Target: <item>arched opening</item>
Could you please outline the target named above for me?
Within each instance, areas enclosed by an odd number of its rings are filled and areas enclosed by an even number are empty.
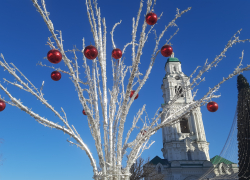
[[[161,168],[162,167],[158,166],[158,174],[161,174]]]
[[[177,95],[181,94],[181,97],[184,97],[184,94],[182,92],[182,87],[180,86],[175,86],[175,92]]]
[[[221,169],[223,174],[227,173],[226,172],[224,166],[222,166]]]
[[[180,121],[181,133],[190,133],[188,121],[187,119],[183,119]]]
[[[173,67],[173,71],[176,71],[176,67],[174,65]]]
[[[187,154],[188,160],[191,161],[192,160],[191,151],[189,150],[188,149]]]

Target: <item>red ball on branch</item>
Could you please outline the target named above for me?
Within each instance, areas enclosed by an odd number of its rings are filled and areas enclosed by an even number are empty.
[[[154,25],[157,21],[157,15],[155,13],[151,12],[147,14],[145,20],[146,18],[146,23],[149,25]]]
[[[85,116],[86,114],[85,110],[84,109],[82,112]]]
[[[2,100],[0,100],[0,112],[4,110],[6,106],[6,103]]]
[[[172,54],[173,50],[171,46],[169,45],[164,45],[161,49],[161,53],[164,57],[168,57]]]
[[[131,99],[132,97],[135,92],[136,91],[132,90],[130,96]],[[135,97],[135,99],[137,99],[139,95],[139,92]]]
[[[62,55],[60,51],[55,49],[50,50],[47,54],[47,58],[51,63],[55,64],[59,63],[62,59]]]
[[[61,78],[61,73],[57,71],[53,71],[51,74],[51,76],[52,80],[57,81],[59,81]]]
[[[88,46],[84,49],[84,54],[86,58],[92,60],[96,58],[98,54],[98,51],[95,46],[90,45]]]
[[[120,59],[122,56],[122,51],[118,48],[117,48],[113,50],[112,53],[112,57],[115,59]]]
[[[216,112],[218,109],[218,104],[215,102],[212,101],[208,103],[207,106],[208,111],[212,112]]]

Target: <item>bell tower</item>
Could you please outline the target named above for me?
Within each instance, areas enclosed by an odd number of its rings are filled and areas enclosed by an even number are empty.
[[[164,158],[170,161],[181,161],[185,160],[190,161],[205,160],[210,161],[209,152],[209,144],[206,140],[201,111],[199,107],[180,119],[173,124],[166,126],[162,128],[163,144],[162,150]],[[181,96],[175,101],[174,105],[176,109],[181,107],[193,101],[191,90],[183,93],[182,91],[183,87],[187,87],[190,83],[188,78],[182,71],[181,67],[181,63],[178,58],[174,57],[174,52],[166,62],[165,67],[166,74],[163,79],[163,83],[161,87],[163,93],[164,103],[161,108],[163,108],[169,104],[173,99],[178,92]],[[160,121],[164,121],[165,114],[163,114]]]

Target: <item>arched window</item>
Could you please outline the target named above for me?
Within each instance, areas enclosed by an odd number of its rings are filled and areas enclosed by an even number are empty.
[[[176,71],[176,67],[174,65],[173,67],[173,71]]]
[[[222,173],[226,174],[224,173],[226,173],[224,166],[221,167]]]
[[[158,166],[158,174],[161,174],[161,168],[162,167]]]
[[[188,122],[188,120],[187,119],[183,119],[180,121],[181,133],[190,133]]]
[[[175,86],[175,93],[179,95],[180,94],[182,95],[180,96],[183,97],[185,96],[182,94],[181,93],[182,93],[182,87],[180,86]]]
[[[188,159],[190,162],[192,159],[191,155],[191,151],[189,149],[187,153]]]

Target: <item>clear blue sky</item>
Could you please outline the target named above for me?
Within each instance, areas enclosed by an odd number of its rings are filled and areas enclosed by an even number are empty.
[[[0,168],[0,180],[7,180],[53,180],[57,179],[64,180],[72,179],[76,180],[91,179],[93,174],[89,159],[83,151],[69,144],[66,140],[68,136],[57,130],[44,127],[22,111],[14,107],[7,105],[6,110],[0,113],[0,138],[4,138],[4,143],[0,147],[0,152],[3,156],[3,164]],[[35,66],[38,61],[51,65],[44,58],[49,50],[49,47],[45,45],[50,34],[43,20],[30,0],[1,0],[0,5],[0,51],[8,62],[12,62],[39,88],[43,80],[45,81],[44,91],[45,97],[52,106],[59,111],[62,106],[67,114],[69,123],[74,125],[97,159],[94,143],[87,126],[86,116],[82,116],[82,109],[73,85],[67,76],[63,73],[61,81],[55,82],[50,79],[51,69]],[[176,56],[181,61],[183,72],[189,76],[198,65],[202,66],[207,58],[211,62],[224,48],[228,41],[235,32],[242,28],[241,39],[250,38],[250,14],[249,10],[250,1],[244,0],[235,1],[229,0],[188,0],[176,0],[172,1],[158,0],[154,12],[159,15],[164,12],[162,17],[156,26],[157,34],[161,32],[166,24],[174,18],[177,6],[181,11],[192,6],[192,10],[182,16],[176,22],[180,29],[178,33],[171,41]],[[94,43],[86,13],[85,0],[55,0],[51,1],[47,0],[47,9],[51,13],[50,17],[56,30],[62,30],[65,50],[70,49],[75,45],[79,48],[83,47],[81,39],[85,37],[87,43]],[[222,97],[214,100],[219,104],[219,110],[215,113],[208,112],[205,107],[201,107],[207,140],[210,144],[210,157],[218,155],[223,147],[229,132],[236,108],[237,99],[236,76],[229,81],[223,84],[218,93]],[[122,47],[131,39],[132,19],[137,15],[139,0],[107,0],[98,2],[101,9],[102,17],[106,17],[107,31],[107,54],[111,53],[112,47],[109,33],[115,23],[122,20],[122,24],[117,27],[114,36],[117,47]],[[130,127],[132,119],[138,109],[145,105],[150,118],[163,102],[161,87],[162,81],[165,74],[164,65],[167,59],[158,55],[150,77],[139,94],[139,98],[135,101],[129,113],[126,128]],[[226,57],[218,66],[205,74],[206,81],[200,85],[196,99],[201,97],[212,87],[234,70],[238,64],[241,51],[245,49],[244,65],[249,64],[250,54],[250,43],[237,44],[227,52]],[[33,111],[55,122],[60,122],[54,115],[31,95],[10,85],[5,84],[15,98],[20,98],[26,106],[31,107]],[[161,130],[150,139],[156,141],[154,145],[143,153],[144,158],[158,156],[162,157],[162,139]],[[142,55],[140,69],[144,74],[146,70],[154,47],[154,36],[152,33]],[[0,80],[3,84],[2,77],[12,81],[14,80],[1,66],[0,71]],[[177,29],[172,27],[165,35],[159,46],[164,45],[166,39]],[[129,49],[124,56],[126,65],[131,65],[131,52]],[[140,28],[144,19],[145,9],[145,4],[139,26]],[[242,74],[250,81],[250,71]],[[57,67],[66,68],[61,62]],[[107,84],[111,87],[113,81],[109,80]],[[108,70],[111,66],[108,55]],[[8,99],[1,89],[0,94]],[[81,61],[81,54],[78,54],[79,62]],[[81,76],[84,79],[83,67]],[[112,74],[108,74],[109,79]]]

